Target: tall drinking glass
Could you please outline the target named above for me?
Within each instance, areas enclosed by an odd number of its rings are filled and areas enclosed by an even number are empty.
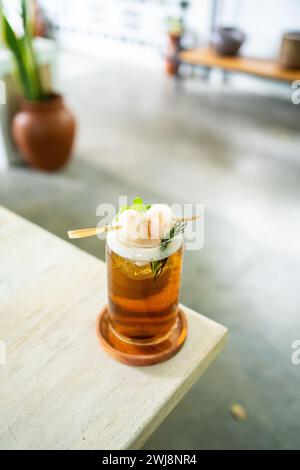
[[[178,307],[183,251],[183,243],[182,238],[173,240],[164,252],[158,247],[141,247],[121,242],[113,231],[108,235],[106,252],[108,283],[108,315],[111,328],[116,336],[126,343],[137,345],[155,345],[163,341],[169,336],[176,324],[178,317]]]

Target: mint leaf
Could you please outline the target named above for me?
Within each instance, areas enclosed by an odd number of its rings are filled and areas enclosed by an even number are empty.
[[[139,212],[144,212],[148,210],[151,206],[151,204],[144,204],[142,199],[140,197],[136,197],[133,202],[133,203],[130,207],[130,209],[135,210]]]
[[[143,201],[140,197],[136,197],[134,200],[132,205],[143,205]]]
[[[139,212],[145,212],[149,209],[151,208],[151,204],[144,204],[142,199],[140,197],[136,197],[133,202],[131,206],[127,205],[125,205],[121,206],[118,213],[116,217],[116,222],[118,222],[119,218],[120,215],[127,210],[131,209],[136,211]]]

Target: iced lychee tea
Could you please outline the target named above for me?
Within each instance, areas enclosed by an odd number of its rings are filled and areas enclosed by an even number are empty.
[[[153,269],[146,250],[144,261],[140,260],[144,250],[150,249],[144,248],[139,250],[139,261],[126,258],[126,252],[118,253],[107,243],[108,296],[108,302],[110,323],[116,335],[127,342],[137,344],[156,344],[165,339],[168,335],[177,321],[179,293],[183,250],[182,242],[177,240],[175,245],[169,247],[166,258],[158,251],[158,257],[151,262],[163,262],[163,270],[156,279],[153,273]]]

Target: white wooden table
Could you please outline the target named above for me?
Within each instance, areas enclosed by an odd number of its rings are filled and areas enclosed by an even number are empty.
[[[224,327],[185,307],[189,322],[189,336],[182,350],[172,359],[162,364],[145,368],[133,368],[117,363],[105,354],[99,345],[96,335],[95,326],[96,317],[106,300],[105,264],[92,256],[8,211],[0,207],[0,339],[6,347],[6,364],[0,365],[0,449],[123,449],[140,448],[150,435],[210,364],[224,345],[227,331]]]

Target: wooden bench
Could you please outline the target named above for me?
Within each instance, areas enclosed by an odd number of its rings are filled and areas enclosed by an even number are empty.
[[[123,449],[140,448],[155,429],[212,362],[225,343],[227,332],[226,328],[185,307],[189,323],[189,336],[183,348],[174,358],[162,364],[145,368],[133,368],[118,363],[106,355],[98,343],[95,326],[97,316],[106,301],[106,268],[103,262],[16,215],[0,206],[0,339],[6,348],[6,364],[0,365],[1,386],[0,391],[0,449]]]
[[[245,73],[268,79],[291,82],[300,79],[300,70],[288,70],[281,68],[278,62],[274,61],[255,59],[237,56],[233,57],[220,56],[210,48],[197,48],[183,51],[179,54],[180,61],[193,65],[200,66],[207,68],[220,68],[226,71]]]

